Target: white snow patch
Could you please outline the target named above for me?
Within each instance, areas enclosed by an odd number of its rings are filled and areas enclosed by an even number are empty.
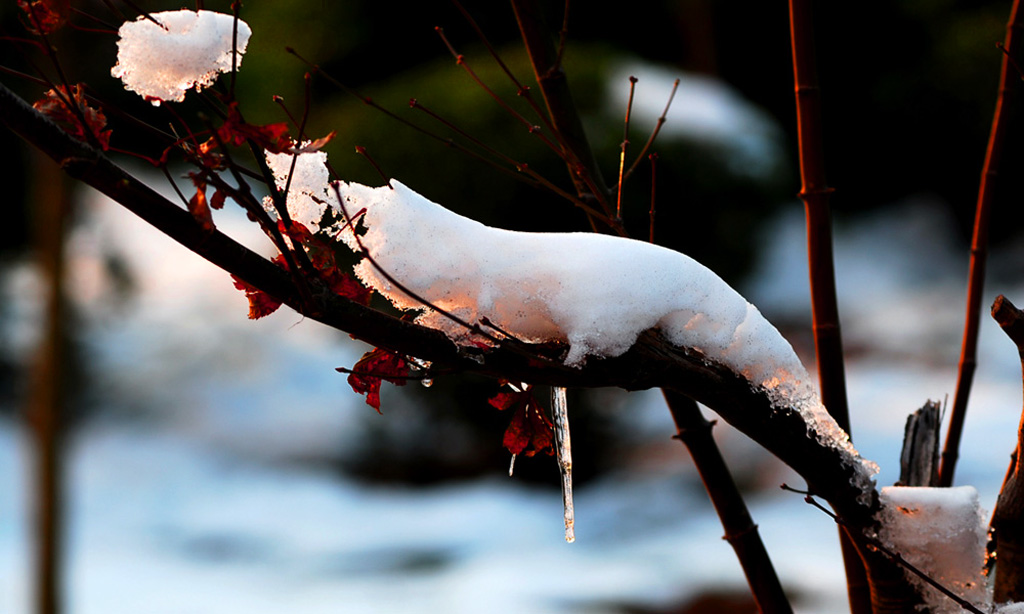
[[[863,465],[847,436],[820,404],[808,373],[788,342],[755,308],[713,272],[681,253],[640,241],[590,233],[525,233],[489,227],[449,211],[392,179],[392,186],[373,188],[353,183],[337,184],[348,215],[366,210],[362,221],[367,230],[358,242],[352,231],[341,234],[352,249],[363,247],[372,255],[354,268],[358,277],[401,309],[423,310],[417,321],[445,332],[455,343],[480,342],[481,337],[393,285],[374,263],[413,294],[473,325],[486,319],[504,332],[528,342],[559,340],[570,344],[565,364],[579,366],[589,357],[616,357],[630,348],[643,330],[658,328],[672,344],[695,349],[708,359],[722,363],[767,393],[777,407],[797,408],[819,440],[846,452],[851,460],[865,468],[863,488],[870,488],[870,478],[877,470],[873,463]]]
[[[961,597],[978,605],[987,601],[985,578],[982,573],[987,535],[985,516],[980,508],[977,490],[972,485],[952,488],[910,487],[884,487],[880,496],[883,508],[880,514],[881,529],[879,537],[886,546],[900,553],[909,563]],[[919,585],[932,612],[939,614],[960,612],[961,608],[953,601],[915,576],[908,573],[908,578]]]
[[[326,202],[334,197],[328,193],[329,171],[326,165],[327,153],[320,151],[296,154],[285,153],[277,154],[266,152],[266,160],[274,175],[278,189],[283,191],[287,186],[288,192],[286,201],[289,215],[293,221],[298,222],[310,228],[315,228],[319,223],[326,209]],[[273,212],[273,202],[270,196],[264,198],[264,207]],[[292,171],[293,159],[295,164]]]
[[[123,81],[126,89],[136,92],[157,105],[164,101],[182,101],[187,90],[195,87],[197,91],[212,84],[218,74],[230,71],[232,66],[232,42],[236,21],[233,16],[209,11],[180,10],[154,13],[123,24],[119,30],[118,61],[110,73]],[[237,56],[236,65],[240,64],[252,31],[244,21],[237,20]]]

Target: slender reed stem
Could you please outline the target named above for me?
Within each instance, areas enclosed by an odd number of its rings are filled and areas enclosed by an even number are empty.
[[[835,286],[829,197],[832,190],[826,185],[821,114],[821,97],[818,83],[813,34],[812,0],[790,0],[789,5],[802,188],[799,195],[805,204],[814,339],[822,402],[839,425],[849,433],[850,423],[847,402],[843,354]],[[870,590],[864,565],[848,535],[841,530],[839,534],[846,572],[848,593],[852,614],[872,614]]]
[[[1021,14],[1019,0],[1015,0],[1009,18],[1002,60],[1000,84],[980,183],[970,255],[965,324],[958,370],[958,379],[950,416],[950,424],[943,450],[939,479],[940,486],[952,486],[967,405],[977,361],[976,351],[981,311],[981,304],[988,249],[989,217],[998,179],[998,172],[1008,120],[1008,111],[1019,94],[1020,79],[1011,62],[1020,56],[1022,43],[1021,34],[1024,18]]]

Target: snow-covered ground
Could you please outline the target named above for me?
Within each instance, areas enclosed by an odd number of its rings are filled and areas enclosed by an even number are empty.
[[[502,476],[432,488],[369,487],[337,473],[281,460],[330,454],[365,435],[358,417],[370,411],[332,367],[351,364],[365,350],[342,336],[284,311],[257,322],[246,321],[246,301],[225,275],[148,228],[116,205],[91,199],[73,242],[73,283],[86,324],[81,332],[99,385],[122,405],[89,422],[74,435],[68,461],[68,614],[271,612],[615,612],[620,604],[668,605],[709,589],[745,590],[741,572],[704,495],[694,488],[683,447],[653,462],[638,463],[577,490],[576,544],[564,544],[560,495],[556,491],[531,488]],[[942,399],[953,391],[966,268],[934,203],[903,204],[856,223],[839,225],[836,256],[846,338],[852,357],[848,373],[855,442],[862,453],[881,464],[880,484],[894,482],[905,415],[929,399]],[[834,524],[795,495],[769,489],[748,502],[785,585],[798,595],[799,612],[842,612],[847,608]],[[983,506],[991,508],[1011,450],[1021,405],[1019,365],[1014,349],[991,321],[983,323],[980,362],[957,481],[977,486]],[[0,613],[30,612],[29,452],[23,427],[0,418]],[[743,291],[770,319],[807,320],[801,210],[795,206],[767,230],[761,269]],[[627,420],[660,451],[673,429],[656,393],[633,394]],[[31,347],[34,276],[23,266],[3,279],[19,316],[11,338],[22,352]],[[99,262],[109,250],[131,254],[139,290],[126,305],[113,302]],[[725,426],[717,430],[737,459],[758,453]],[[260,241],[244,220],[221,214],[220,227]],[[985,296],[1021,290],[992,282]],[[781,467],[769,479],[801,483]]]

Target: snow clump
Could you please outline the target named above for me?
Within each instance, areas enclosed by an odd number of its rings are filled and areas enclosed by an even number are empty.
[[[973,486],[949,488],[915,487],[884,487],[880,494],[881,503],[879,539],[889,548],[899,553],[911,564],[948,589],[974,604],[981,604],[987,601],[986,581],[983,572],[987,533],[987,523],[979,505],[978,493]],[[930,611],[939,614],[954,614],[962,611],[959,605],[908,571],[907,577],[921,589]]]
[[[328,192],[329,186],[329,171],[326,165],[327,153],[320,151],[296,154],[286,153],[275,154],[267,152],[265,156],[269,167],[273,173],[277,187],[280,191],[288,190],[286,202],[289,215],[292,221],[298,222],[311,229],[317,228],[326,209],[327,202],[336,200],[333,194]],[[273,213],[274,209],[272,198],[268,196],[264,198],[264,207]],[[293,159],[296,165],[292,171]]]
[[[157,106],[163,101],[182,101],[187,90],[195,87],[197,91],[212,84],[218,74],[232,70],[232,40],[236,19],[231,15],[202,10],[198,11],[180,10],[154,13],[123,24],[119,30],[118,53],[117,63],[111,70],[112,76],[122,79],[126,89],[136,92]],[[239,66],[251,34],[251,28],[243,21],[237,19],[237,62]]]
[[[568,341],[567,365],[581,366],[588,357],[615,357],[627,351],[645,329],[658,328],[672,344],[697,350],[707,359],[722,363],[765,392],[776,407],[797,409],[817,439],[842,451],[858,471],[858,486],[870,493],[877,466],[862,459],[819,400],[808,373],[790,345],[759,311],[713,272],[684,254],[645,242],[593,233],[526,233],[493,228],[454,213],[425,198],[393,179],[390,186],[375,188],[344,182],[337,184],[348,216],[366,210],[361,221],[367,230],[358,241],[352,231],[342,233],[342,239],[357,252],[361,244],[380,267],[412,293],[469,323],[492,322],[496,328],[526,342]],[[366,258],[354,268],[357,276],[401,309],[423,310],[416,322],[445,332],[456,344],[481,343],[481,337],[397,288]]]

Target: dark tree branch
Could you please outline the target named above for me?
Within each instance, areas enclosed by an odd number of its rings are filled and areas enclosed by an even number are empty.
[[[988,248],[989,219],[998,181],[998,174],[1010,111],[1019,95],[1021,81],[1014,65],[1016,59],[1021,57],[1022,43],[1021,31],[1024,26],[1024,17],[1021,13],[1019,0],[1014,0],[1008,22],[1001,69],[1000,84],[980,183],[970,256],[964,332],[958,370],[958,381],[951,412],[949,429],[943,450],[939,479],[942,486],[952,486],[962,430],[977,360],[976,355],[982,296]]]
[[[677,392],[665,390],[664,395],[677,428],[676,438],[685,444],[688,449],[725,531],[724,537],[734,549],[748,582],[749,586],[760,611],[784,614],[792,612],[791,607],[750,514],[712,436],[713,423],[705,419],[695,401]]]

